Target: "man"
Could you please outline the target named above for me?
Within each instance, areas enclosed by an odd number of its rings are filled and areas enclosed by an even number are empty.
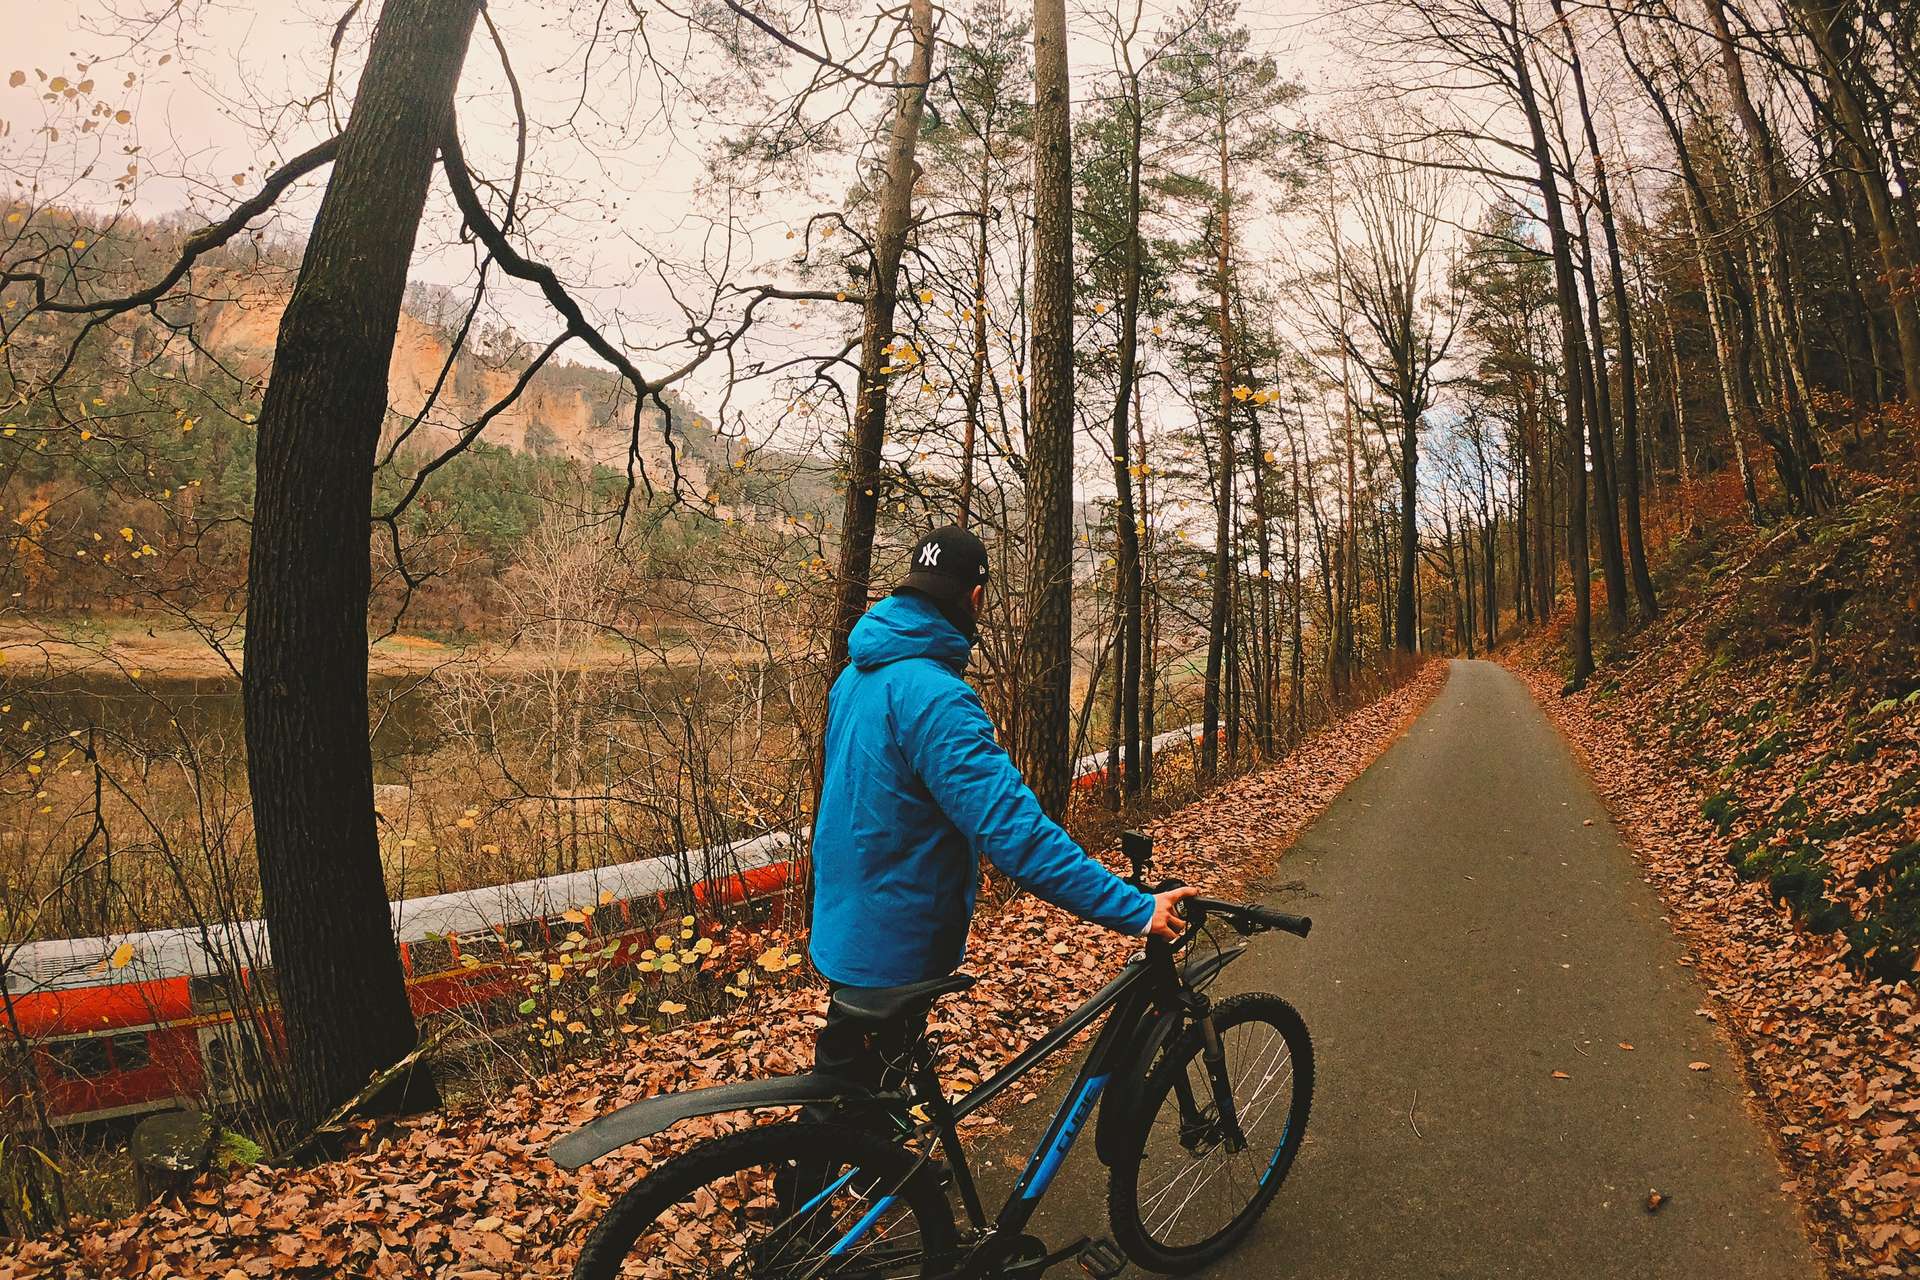
[[[1173,904],[1196,891],[1190,888],[1152,895],[1132,886],[1085,853],[1046,813],[994,736],[993,727],[976,693],[963,679],[988,581],[988,554],[980,539],[954,525],[930,532],[912,549],[909,572],[895,592],[869,609],[849,636],[849,663],[831,689],[824,750],[825,772],[812,846],[814,903],[811,954],[815,966],[836,987],[892,987],[950,974],[962,961],[982,855],[1033,893],[1093,923],[1127,934],[1175,937],[1182,925]],[[897,1085],[895,1067],[924,1030],[925,1012],[886,1027],[851,1020],[831,1006],[816,1048],[816,1069],[875,1088]]]

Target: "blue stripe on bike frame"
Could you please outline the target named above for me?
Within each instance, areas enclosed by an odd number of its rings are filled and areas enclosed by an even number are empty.
[[[826,1256],[831,1257],[839,1256],[857,1242],[894,1201],[896,1197],[890,1194],[883,1197],[854,1225],[852,1229],[829,1249]]]
[[[1051,1143],[1035,1153],[1035,1159],[1022,1179],[1021,1198],[1030,1200],[1036,1199],[1043,1193],[1065,1158],[1109,1076],[1100,1075],[1089,1078],[1066,1112],[1063,1120]]]
[[[798,1210],[793,1216],[797,1218],[806,1214],[818,1206],[843,1187],[853,1178],[858,1171],[857,1167],[850,1169],[837,1180],[815,1196],[805,1205]]]

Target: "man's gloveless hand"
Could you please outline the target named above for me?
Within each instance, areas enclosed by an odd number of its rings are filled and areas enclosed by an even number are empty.
[[[1154,913],[1147,932],[1149,936],[1171,941],[1179,936],[1186,926],[1184,920],[1176,909],[1176,904],[1184,899],[1199,894],[1199,889],[1194,886],[1183,886],[1154,895]]]

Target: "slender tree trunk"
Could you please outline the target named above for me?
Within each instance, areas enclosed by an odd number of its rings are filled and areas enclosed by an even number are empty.
[[[1128,217],[1120,317],[1119,364],[1110,443],[1116,492],[1116,582],[1123,633],[1119,711],[1121,743],[1125,754],[1123,791],[1131,796],[1140,786],[1140,705],[1139,680],[1142,640],[1142,580],[1139,530],[1140,510],[1135,504],[1129,417],[1136,391],[1142,271],[1141,218],[1142,211],[1143,124],[1137,76],[1131,79],[1129,100]]]
[[[281,326],[256,436],[257,487],[249,566],[244,714],[262,901],[291,1061],[296,1116],[310,1125],[413,1049],[417,1036],[392,929],[374,814],[367,685],[370,524],[375,456],[387,402],[387,377],[411,256],[440,141],[452,126],[454,96],[479,0],[390,0],[381,11],[353,107]],[[372,1103],[375,1111],[420,1108],[438,1103],[430,1075],[420,1070],[401,1077]]]
[[[1255,700],[1254,717],[1257,747],[1270,756],[1274,749],[1273,698],[1274,683],[1273,644],[1274,608],[1270,535],[1268,519],[1268,478],[1270,467],[1257,412],[1249,413],[1250,455],[1254,484],[1254,515],[1255,559],[1259,570],[1253,672]]]
[[[1915,271],[1896,220],[1894,198],[1878,160],[1879,147],[1858,94],[1847,76],[1855,58],[1846,40],[1845,6],[1833,0],[1797,0],[1789,7],[1801,14],[1801,24],[1818,55],[1829,90],[1828,104],[1838,125],[1839,146],[1867,205],[1883,276],[1889,283],[1890,303],[1899,350],[1902,376],[1908,398],[1920,397],[1920,305],[1909,283]]]
[[[1783,387],[1788,403],[1788,428],[1793,441],[1793,452],[1803,473],[1800,480],[1809,509],[1819,511],[1831,506],[1832,494],[1818,442],[1798,312],[1795,278],[1782,211],[1788,192],[1772,131],[1751,97],[1742,59],[1728,27],[1722,0],[1707,0],[1706,6],[1721,53],[1722,65],[1745,131],[1754,150],[1765,237],[1766,271],[1764,282],[1786,376]]]
[[[1073,306],[1071,105],[1065,0],[1036,0],[1033,32],[1035,89],[1033,132],[1035,213],[1031,315],[1027,499],[1033,571],[1030,592],[1033,602],[1020,659],[1018,756],[1027,780],[1050,815],[1063,816],[1070,785],[1067,734],[1072,665],[1071,620],[1074,391],[1072,357]]]
[[[1402,653],[1411,654],[1417,649],[1417,612],[1416,599],[1418,540],[1418,440],[1419,408],[1409,399],[1403,399],[1400,408],[1401,426],[1400,475],[1401,507],[1398,531],[1399,564],[1394,613],[1395,644]]]
[[[911,0],[908,20],[914,42],[902,88],[898,89],[873,240],[874,260],[864,318],[836,587],[836,607],[828,672],[830,680],[846,662],[849,635],[867,606],[881,484],[881,454],[887,428],[889,348],[894,345],[899,266],[912,222],[912,195],[920,170],[915,157],[930,72],[933,42],[931,0]]]
[[[1587,532],[1587,494],[1583,462],[1585,442],[1584,407],[1578,384],[1585,339],[1571,249],[1552,155],[1533,82],[1528,53],[1517,22],[1508,29],[1509,49],[1523,111],[1528,121],[1555,266],[1556,288],[1562,323],[1562,351],[1567,387],[1564,403],[1568,504],[1567,551],[1575,604],[1570,636],[1573,664],[1568,690],[1583,688],[1594,668],[1591,640],[1591,589]]]
[[[983,154],[978,186],[979,219],[972,276],[972,296],[969,303],[972,348],[964,404],[965,417],[962,450],[958,524],[963,528],[970,528],[974,475],[974,461],[987,367],[986,295],[989,263],[989,225],[992,184],[992,148],[983,144]]]
[[[1657,615],[1658,607],[1645,555],[1639,475],[1639,413],[1636,383],[1635,339],[1632,310],[1628,299],[1607,170],[1587,94],[1583,66],[1574,32],[1565,15],[1562,0],[1550,0],[1565,39],[1585,140],[1595,168],[1595,201],[1607,254],[1620,348],[1620,406],[1626,468],[1623,484],[1611,486],[1624,501],[1624,519],[1629,568],[1634,592],[1647,619]],[[1597,375],[1604,380],[1601,331],[1596,302],[1592,321]],[[1591,295],[1592,253],[1588,249],[1589,290]],[[1624,617],[1624,599],[1619,613]]]
[[[1743,425],[1748,415],[1734,377],[1736,360],[1723,316],[1719,290],[1700,229],[1697,198],[1690,190],[1687,194],[1687,207],[1701,275],[1710,329],[1715,343],[1717,368],[1736,462],[1751,520],[1757,525],[1762,519],[1757,490],[1745,449]]]
[[[1231,598],[1234,480],[1234,451],[1232,434],[1233,330],[1230,301],[1232,205],[1224,81],[1221,86],[1217,129],[1219,197],[1216,318],[1218,330],[1216,432],[1216,540],[1212,572],[1208,651],[1204,676],[1202,772],[1209,777],[1216,772],[1218,759],[1216,737],[1221,724],[1224,663],[1231,660]]]
[[[1585,208],[1580,209],[1582,250],[1577,267],[1586,303],[1588,340],[1582,344],[1580,378],[1585,389],[1589,453],[1593,474],[1595,524],[1599,535],[1602,569],[1607,592],[1608,625],[1616,633],[1624,632],[1628,623],[1627,583],[1622,549],[1616,474],[1618,466],[1614,444],[1610,382],[1604,351],[1605,345],[1592,263],[1591,238],[1585,226]]]
[[[1141,554],[1143,606],[1141,610],[1139,685],[1140,725],[1140,791],[1151,799],[1154,758],[1157,627],[1159,591],[1152,588],[1154,559],[1151,529],[1142,523]],[[1137,379],[1134,386],[1135,457],[1146,458],[1146,437],[1140,385]],[[1148,477],[1143,470],[1140,485],[1140,507],[1142,512],[1149,509]]]
[[[1345,484],[1345,504],[1340,532],[1340,609],[1336,623],[1332,685],[1336,696],[1344,696],[1349,689],[1357,660],[1355,611],[1360,579],[1360,560],[1354,408],[1348,343],[1341,341],[1340,348]],[[1344,334],[1347,321],[1342,237],[1336,230],[1333,240],[1336,257],[1335,267],[1338,319]]]

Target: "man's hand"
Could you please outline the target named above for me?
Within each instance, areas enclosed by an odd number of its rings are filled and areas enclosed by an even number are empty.
[[[1185,922],[1176,910],[1176,904],[1184,899],[1199,894],[1199,889],[1194,886],[1183,886],[1154,895],[1154,913],[1147,931],[1148,936],[1170,941],[1176,939],[1185,928]]]

